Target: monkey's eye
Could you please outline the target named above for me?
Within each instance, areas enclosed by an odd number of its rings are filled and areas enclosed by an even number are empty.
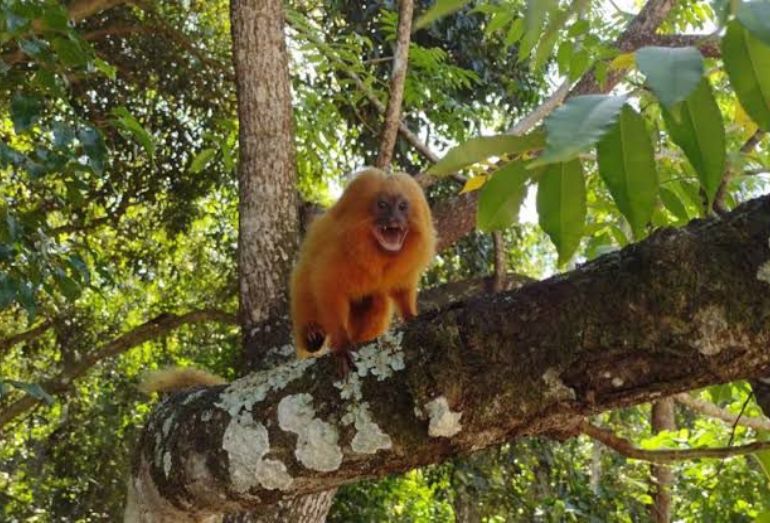
[[[405,201],[401,201],[398,206],[398,209],[403,212],[404,211],[406,211],[408,207],[408,203]]]
[[[388,203],[383,200],[378,200],[377,205],[379,209],[384,210],[388,208]]]

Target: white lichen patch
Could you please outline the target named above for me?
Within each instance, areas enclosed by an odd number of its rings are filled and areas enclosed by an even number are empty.
[[[624,382],[625,381],[621,378],[616,376],[617,377],[612,378],[611,383],[615,388],[619,388],[623,386]]]
[[[449,407],[447,399],[442,395],[425,404],[425,410],[428,414],[429,420],[428,434],[432,437],[445,437],[449,438],[460,432],[462,428],[460,421],[462,414],[461,412],[453,412]]]
[[[278,421],[281,429],[297,434],[298,438],[294,457],[307,468],[323,472],[337,470],[342,462],[342,452],[338,442],[339,437],[337,429],[331,424],[315,417],[315,411],[312,405],[312,397],[308,393],[289,395],[281,399],[278,406]]]
[[[249,413],[245,412],[240,415],[232,418],[225,431],[221,447],[228,453],[229,463],[229,473],[233,487],[240,492],[246,492],[252,488],[260,486],[266,489],[275,489],[286,490],[290,488],[293,480],[287,471],[286,467],[281,461],[270,459],[263,459],[270,449],[267,429],[261,423],[255,422]]]
[[[170,473],[171,469],[172,462],[172,458],[171,454],[168,451],[164,453],[163,458],[163,468],[165,476],[168,477]]]
[[[307,369],[315,363],[314,357],[302,360],[296,360],[272,369],[251,374],[230,384],[221,394],[216,406],[228,412],[231,417],[237,417],[242,410],[251,411],[254,405],[264,400],[268,393],[273,390],[281,390],[293,381],[301,377]]]
[[[770,260],[769,260],[760,265],[757,271],[757,279],[766,283],[770,284]]]
[[[402,346],[403,332],[392,332],[388,331],[373,342],[361,348],[353,354],[357,374],[362,378],[370,374],[376,377],[379,382],[391,377],[395,371],[403,370],[405,366]]]
[[[361,454],[373,454],[380,450],[387,450],[392,448],[392,441],[389,435],[382,431],[380,427],[372,420],[368,403],[364,402],[363,403],[352,405],[342,419],[342,423],[348,425],[353,424],[356,432],[351,442],[351,449],[355,452]]]
[[[543,374],[542,379],[546,385],[545,396],[560,401],[574,400],[576,397],[575,391],[571,388],[565,385],[563,381],[561,380],[559,371],[554,368],[550,368]]]
[[[692,342],[694,347],[702,354],[706,356],[710,356],[718,354],[722,349],[726,341],[725,336],[729,334],[729,326],[726,319],[724,309],[716,305],[709,305],[698,311],[694,316],[694,322],[697,326],[697,332]]]

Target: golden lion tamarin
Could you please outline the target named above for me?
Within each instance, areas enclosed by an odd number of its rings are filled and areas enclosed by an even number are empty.
[[[349,351],[353,344],[371,340],[386,331],[390,324],[394,304],[403,318],[407,321],[417,314],[416,296],[419,278],[433,257],[436,240],[430,210],[422,190],[415,180],[407,174],[387,175],[379,169],[366,168],[352,180],[337,203],[324,214],[313,221],[304,240],[291,280],[291,313],[294,339],[298,356],[304,358],[321,349],[325,342],[333,352],[342,358],[343,373],[349,364]]]

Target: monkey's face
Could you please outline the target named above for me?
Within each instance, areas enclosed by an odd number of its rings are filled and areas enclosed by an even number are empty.
[[[400,251],[409,232],[409,214],[411,210],[409,200],[400,193],[383,192],[376,195],[373,200],[371,212],[373,217],[372,233],[378,244],[384,251],[396,253]]]

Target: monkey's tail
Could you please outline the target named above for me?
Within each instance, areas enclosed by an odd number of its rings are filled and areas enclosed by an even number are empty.
[[[222,385],[228,383],[224,378],[203,370],[189,367],[185,368],[179,367],[170,367],[144,373],[137,388],[147,395],[153,392],[164,393],[171,392],[194,387]]]

